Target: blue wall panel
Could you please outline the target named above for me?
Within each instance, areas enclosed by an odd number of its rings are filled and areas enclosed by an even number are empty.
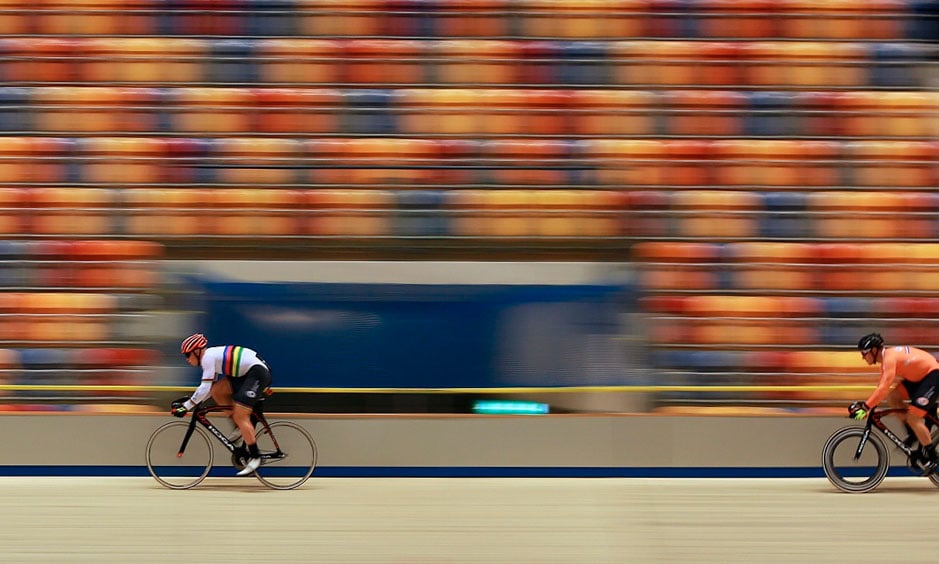
[[[206,318],[205,329],[212,344],[241,344],[257,349],[272,367],[276,384],[283,387],[406,388],[604,385],[625,383],[626,375],[618,356],[618,317],[626,291],[618,286],[445,285],[377,284],[268,284],[217,282],[203,282]]]

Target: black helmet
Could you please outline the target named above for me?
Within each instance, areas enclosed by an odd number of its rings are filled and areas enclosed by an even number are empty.
[[[884,341],[881,335],[877,333],[870,333],[861,338],[858,343],[858,351],[867,351],[876,348],[883,348]]]

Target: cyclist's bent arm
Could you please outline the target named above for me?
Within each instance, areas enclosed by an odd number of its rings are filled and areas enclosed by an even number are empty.
[[[184,407],[188,410],[192,410],[194,406],[198,404],[209,397],[214,380],[214,378],[210,380],[203,379],[199,387],[194,391],[189,400],[184,403]]]

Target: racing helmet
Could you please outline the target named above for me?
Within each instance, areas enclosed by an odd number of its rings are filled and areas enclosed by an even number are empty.
[[[884,341],[881,335],[877,333],[870,333],[861,338],[858,343],[858,351],[868,351],[874,348],[883,348]]]
[[[206,347],[208,343],[206,337],[200,333],[196,333],[183,340],[181,346],[181,352],[183,355],[187,355],[197,349]]]

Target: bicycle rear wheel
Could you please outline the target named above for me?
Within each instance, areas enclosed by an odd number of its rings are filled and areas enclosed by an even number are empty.
[[[857,450],[866,429],[860,427],[845,427],[835,432],[824,445],[822,459],[825,475],[834,486],[843,491],[853,493],[861,493],[870,491],[880,484],[886,476],[889,468],[889,453],[883,440],[873,432],[869,436],[860,457],[856,459]]]
[[[186,434],[190,426],[188,422],[176,421],[161,426],[152,433],[146,448],[146,461],[149,472],[161,485],[173,489],[189,489],[201,483],[209,473],[213,462],[214,454],[209,435],[201,427],[196,427],[189,440],[184,452],[179,452]]]
[[[291,422],[280,421],[269,424],[269,429],[262,426],[257,430],[257,443],[262,456],[262,463],[255,473],[256,478],[270,488],[284,490],[293,489],[303,484],[312,474],[317,464],[317,448],[312,436],[301,426]]]

